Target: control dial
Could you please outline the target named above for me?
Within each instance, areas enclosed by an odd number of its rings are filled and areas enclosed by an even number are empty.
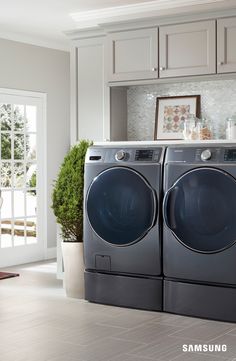
[[[124,160],[124,159],[126,155],[125,151],[121,150],[120,150],[116,153],[115,158],[118,162],[119,161]]]
[[[210,150],[211,149],[208,149],[204,150],[201,154],[201,160],[204,161],[210,160],[212,156],[212,154]]]

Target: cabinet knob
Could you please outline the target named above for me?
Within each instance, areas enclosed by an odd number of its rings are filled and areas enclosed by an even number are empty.
[[[160,67],[160,71],[164,71],[165,69],[165,67]]]
[[[225,62],[221,61],[219,62],[218,63],[219,67],[220,66],[224,65],[224,63]]]
[[[156,72],[157,70],[156,66],[155,68],[154,66],[152,69],[153,72]]]

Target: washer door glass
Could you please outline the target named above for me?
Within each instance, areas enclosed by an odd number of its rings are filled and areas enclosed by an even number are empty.
[[[87,196],[87,212],[90,223],[94,231],[104,240],[112,244],[119,245],[127,245],[136,242],[142,238],[153,225],[155,217],[156,207],[155,192],[140,174],[128,168],[117,167],[106,170],[98,175],[92,183]]]
[[[217,252],[231,246],[236,240],[236,182],[234,178],[226,172],[213,168],[198,168],[187,173],[180,178],[166,194],[163,207],[165,223],[169,227],[180,242],[193,250],[204,252]]]

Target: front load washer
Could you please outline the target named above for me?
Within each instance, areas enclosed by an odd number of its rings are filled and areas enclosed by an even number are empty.
[[[85,165],[85,184],[84,193],[85,197],[84,210],[84,250],[85,272],[85,299],[95,302],[143,309],[162,310],[162,278],[160,230],[160,218],[162,183],[162,165],[164,153],[164,148],[147,146],[123,148],[97,146],[93,146],[87,150]]]
[[[164,168],[164,187],[163,214],[164,218],[163,241],[164,302],[164,311],[227,321],[236,321],[236,146],[212,146],[206,147],[202,145],[186,147],[177,146],[168,148]]]

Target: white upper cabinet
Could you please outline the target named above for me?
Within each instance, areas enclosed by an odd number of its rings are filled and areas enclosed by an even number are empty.
[[[109,81],[121,81],[143,79],[150,79],[157,78],[158,74],[158,28],[149,28],[151,29],[146,29],[126,31],[118,32],[109,34],[107,39],[108,41],[109,76],[108,75]]]
[[[217,61],[218,59],[217,66],[217,72],[220,73],[236,72],[236,17],[230,18],[221,19],[217,21]]]
[[[106,136],[105,131],[105,109],[106,93],[108,89],[105,85],[105,50],[105,38],[101,37],[92,39],[80,40],[76,43],[74,57],[71,53],[71,59],[74,59],[71,68],[72,83],[73,87],[71,93],[71,124],[72,128],[71,141],[73,143],[80,139],[87,139],[95,141],[103,141]]]
[[[197,75],[212,74],[216,72],[216,23],[214,19],[209,21],[205,21],[181,24],[176,25],[162,26],[159,29],[159,37],[160,45],[159,49],[160,55],[159,60],[160,70],[159,74],[160,78]]]

